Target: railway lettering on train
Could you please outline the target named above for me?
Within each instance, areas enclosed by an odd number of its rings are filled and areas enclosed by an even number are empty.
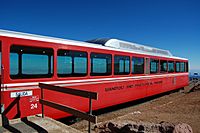
[[[113,86],[115,87],[105,88],[106,93],[108,91],[120,90],[124,89],[124,86]]]
[[[154,85],[158,84],[162,84],[162,81],[156,81],[154,82],[150,82],[135,84],[129,84],[124,87],[125,86],[115,86],[107,88],[105,88],[106,93],[107,92],[111,91],[122,90],[127,88],[128,90],[128,88],[141,87],[153,85],[156,84]]]
[[[118,104],[143,98],[169,91],[181,88],[188,85],[189,78],[188,75],[188,59],[174,56],[170,51],[156,48],[116,39],[95,39],[84,42],[64,39],[37,35],[3,30],[0,30],[0,61],[1,65],[0,78],[1,80],[0,105],[3,105],[4,110],[9,109],[6,113],[7,118],[12,119],[20,113],[20,117],[25,117],[42,113],[42,108],[38,98],[41,98],[41,90],[38,86],[39,83],[44,83],[64,87],[65,89],[70,88],[90,91],[98,93],[98,100],[93,102],[93,110],[104,108]],[[68,105],[86,112],[88,112],[88,100],[84,100],[80,98],[52,91],[44,91],[45,96],[48,100],[60,103],[64,105]],[[44,115],[57,119],[69,116],[71,115],[47,106],[44,106]],[[15,103],[19,105],[10,107]]]

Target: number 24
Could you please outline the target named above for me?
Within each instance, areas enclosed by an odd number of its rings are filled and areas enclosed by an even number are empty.
[[[33,104],[31,104],[31,109],[37,109],[38,107],[37,103]]]

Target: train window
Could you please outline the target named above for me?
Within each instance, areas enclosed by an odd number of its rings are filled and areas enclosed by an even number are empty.
[[[83,76],[87,75],[87,54],[86,52],[76,51],[62,50],[58,50],[57,53],[57,75],[60,77],[78,76]]]
[[[44,55],[32,54],[22,54],[22,73],[25,74],[48,74],[48,55]],[[32,60],[34,61],[31,61]],[[39,63],[36,63],[37,62]]]
[[[45,48],[41,48],[22,46],[12,45],[10,49],[10,77],[14,79],[23,78],[36,78],[51,77],[53,74],[53,49]]]
[[[158,65],[159,61],[160,60],[152,59],[150,61],[150,73],[158,73],[158,67],[159,63]]]
[[[185,67],[185,72],[188,72],[189,67],[188,69],[189,65],[188,67],[188,62],[186,62]]]
[[[57,73],[60,74],[72,74],[72,57],[68,55],[63,56],[60,54],[58,54],[57,59],[57,65],[58,63],[57,68]]]
[[[176,62],[176,72],[180,72],[180,62]]]
[[[115,56],[114,59],[114,74],[117,75],[129,74],[130,72],[130,57],[126,56]]]
[[[87,74],[87,58],[85,57],[74,57],[74,73],[85,74]]]
[[[160,60],[160,71],[161,73],[166,72],[167,72],[167,61],[165,60]]]
[[[174,62],[173,61],[169,61],[168,64],[168,72],[170,73],[174,72]]]
[[[107,75],[111,75],[112,71],[112,55],[108,54],[92,53],[91,54],[91,71],[90,75],[93,76],[100,76]]]
[[[19,65],[18,67],[19,62],[18,58],[19,60],[19,57],[17,53],[10,53],[10,75],[17,75],[19,70]]]
[[[144,58],[134,57],[132,57],[132,74],[143,74],[144,72]]]
[[[180,65],[180,72],[185,72],[185,62],[181,62]]]

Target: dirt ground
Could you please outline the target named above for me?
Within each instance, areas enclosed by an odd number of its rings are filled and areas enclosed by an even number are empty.
[[[194,133],[200,133],[200,92],[198,89],[198,91],[187,93],[175,92],[163,95],[155,98],[149,99],[145,101],[142,101],[130,103],[124,107],[121,107],[123,108],[112,111],[104,112],[99,114],[98,117],[98,126],[102,125],[109,122],[110,121],[123,123],[132,121],[133,122],[140,122],[155,123],[155,124],[159,123],[163,121],[168,122],[175,124],[182,123],[186,123],[190,125],[191,126]],[[84,121],[81,121],[77,122],[71,126],[81,131],[86,132],[87,132],[87,130],[88,122]]]

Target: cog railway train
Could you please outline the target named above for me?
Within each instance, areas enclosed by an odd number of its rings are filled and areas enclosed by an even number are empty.
[[[20,94],[20,99],[16,105],[12,107],[6,115],[10,119],[18,117],[24,117],[37,114],[41,114],[41,104],[38,102],[41,95],[38,83],[44,83],[82,90],[92,91],[98,93],[98,100],[93,102],[93,110],[97,110],[103,108],[147,97],[169,91],[181,88],[188,85],[188,59],[173,56],[169,51],[115,39],[96,39],[85,42],[76,41],[50,37],[36,35],[10,31],[0,30],[0,45],[1,67],[1,111],[6,110]],[[45,98],[65,105],[69,105],[85,112],[88,112],[88,99],[86,99],[56,92],[47,92],[45,94]],[[56,119],[70,116],[67,113],[45,106],[45,115]]]

